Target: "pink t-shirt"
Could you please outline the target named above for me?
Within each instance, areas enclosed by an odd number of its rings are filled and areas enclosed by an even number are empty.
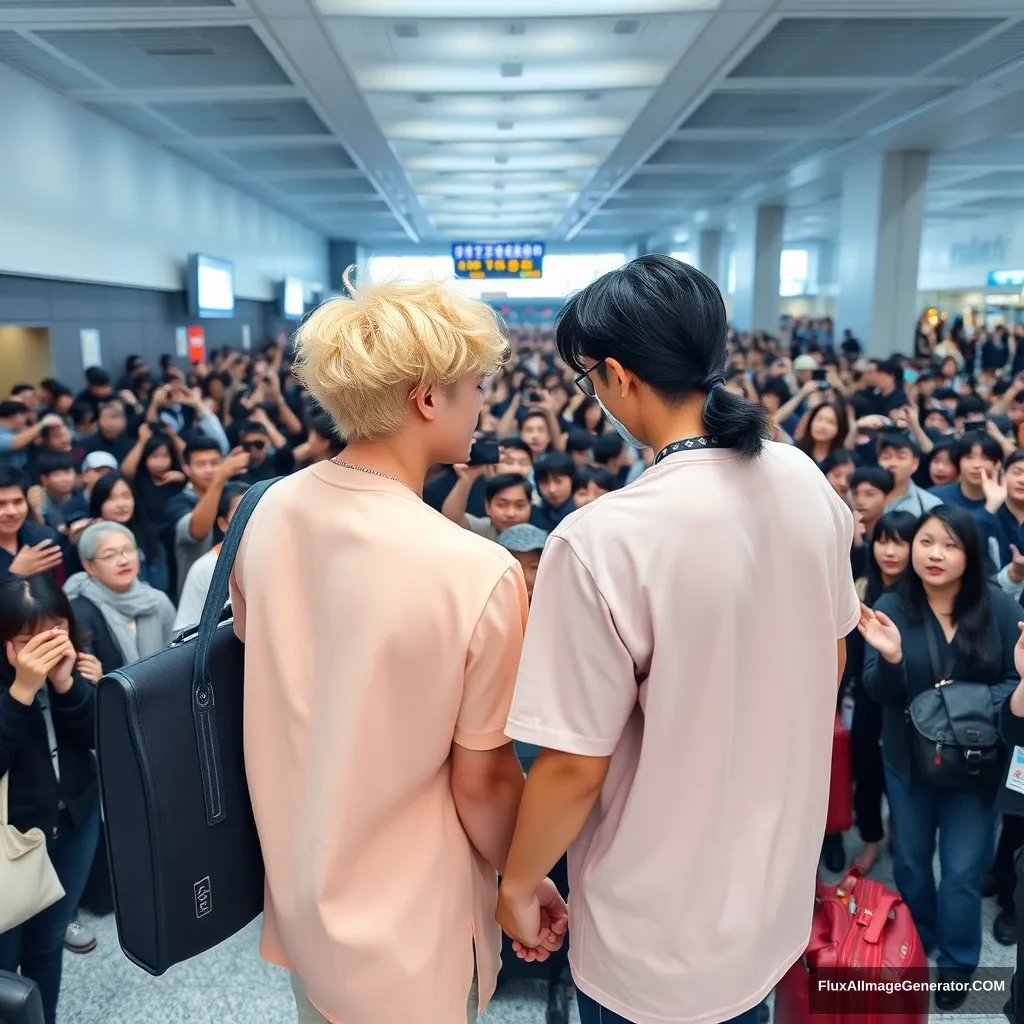
[[[635,1024],[698,1024],[724,1021],[757,1005],[801,954],[809,937],[817,866],[826,817],[837,684],[837,639],[854,629],[860,610],[849,563],[854,519],[812,460],[794,448],[772,442],[758,461],[744,463],[735,452],[720,449],[672,454],[625,489],[608,494],[568,517],[553,533],[541,560],[507,733],[517,739],[581,755],[612,756],[606,784],[570,854],[570,958],[577,985],[592,998]]]
[[[247,776],[266,867],[266,892],[261,951],[267,959],[298,972],[314,1005],[335,1024],[361,1024],[387,1017],[396,1021],[465,1024],[476,947],[481,1005],[495,990],[501,937],[495,922],[496,876],[472,847],[458,817],[449,780],[452,743],[482,751],[503,745],[528,606],[520,564],[507,551],[445,519],[398,482],[323,463],[276,484],[263,498],[247,528],[235,567],[232,598],[237,633],[245,640],[245,748]]]

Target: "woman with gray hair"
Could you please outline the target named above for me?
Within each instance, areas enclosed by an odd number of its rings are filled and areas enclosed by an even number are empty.
[[[118,523],[102,520],[89,526],[82,534],[77,549],[86,571],[72,576],[64,586],[81,626],[92,634],[91,647],[106,673],[139,660],[166,647],[172,636],[175,611],[173,604],[165,594],[139,579],[139,553],[133,531]]]

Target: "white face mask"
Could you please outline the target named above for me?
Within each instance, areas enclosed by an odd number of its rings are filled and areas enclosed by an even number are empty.
[[[617,432],[623,439],[627,443],[638,449],[642,449],[646,447],[643,443],[636,439],[622,423],[612,415],[599,396],[595,395],[597,402],[607,418]]]

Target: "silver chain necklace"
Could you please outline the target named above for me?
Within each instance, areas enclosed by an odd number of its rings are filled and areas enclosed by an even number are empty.
[[[338,457],[334,457],[330,461],[338,466],[388,479],[398,483],[409,489],[407,484],[396,476],[377,470],[367,467],[356,465],[345,461]]]

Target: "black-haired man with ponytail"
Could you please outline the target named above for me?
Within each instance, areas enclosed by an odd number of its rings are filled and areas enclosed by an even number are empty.
[[[546,925],[533,893],[539,880],[570,848],[570,955],[583,1024],[711,1024],[756,1021],[757,1007],[805,948],[810,930],[815,876],[826,818],[836,689],[845,661],[845,639],[861,614],[848,559],[854,530],[853,515],[812,461],[791,446],[770,442],[767,412],[723,387],[727,322],[721,294],[709,277],[667,256],[648,255],[604,276],[568,301],[558,318],[557,345],[585,395],[594,396],[625,441],[657,452],[652,466],[633,483],[569,515],[551,534],[539,567],[516,691],[506,733],[543,748],[530,772],[499,897],[498,920],[526,951]]]

